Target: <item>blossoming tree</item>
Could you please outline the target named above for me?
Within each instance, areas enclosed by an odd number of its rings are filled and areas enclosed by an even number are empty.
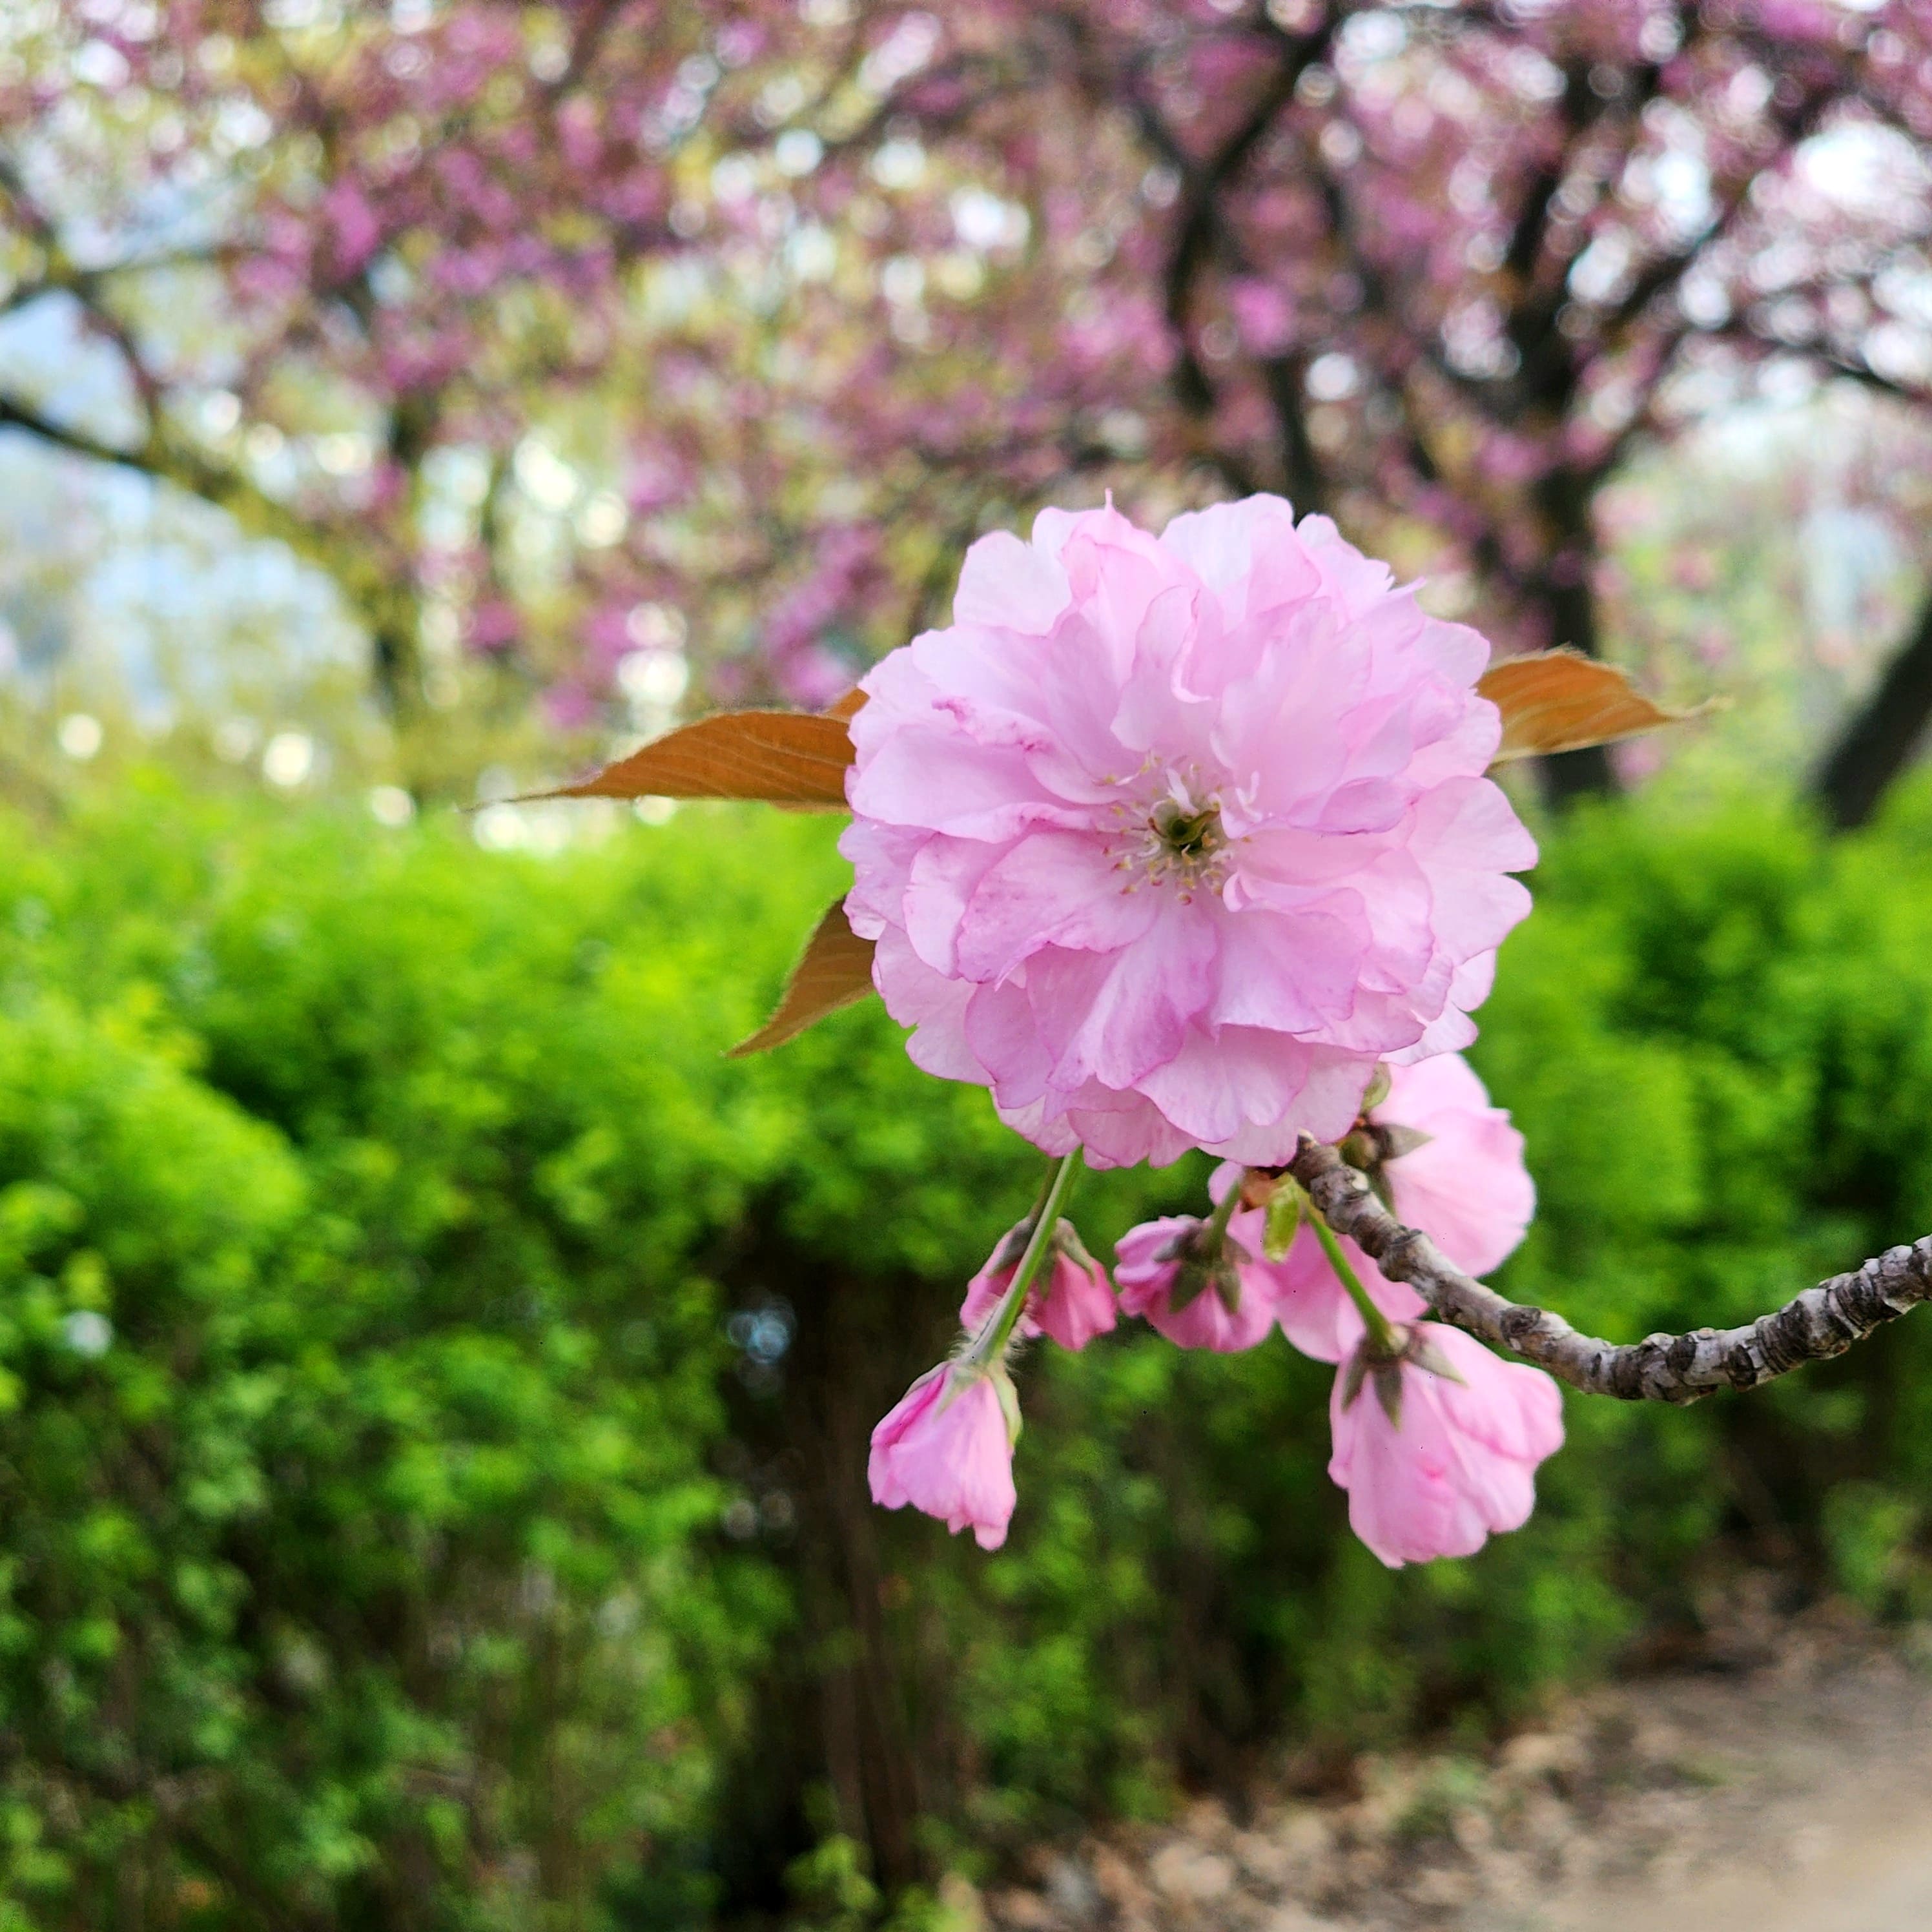
[[[1238,490],[1269,484],[1396,551],[1426,539],[1435,568],[1465,571],[1485,587],[1489,624],[1514,646],[1598,648],[1597,496],[1636,440],[1671,434],[1767,374],[1778,383],[1833,372],[1918,403],[1931,370],[1922,314],[1905,282],[1928,232],[1924,142],[1932,130],[1924,10],[1904,5],[1623,4],[1418,8],[1274,0],[1267,6],[975,9],[978,32],[939,71],[906,84],[904,107],[951,140],[959,127],[1013,130],[1015,94],[1131,128],[1150,171],[1136,198],[1097,220],[1082,188],[1100,142],[1084,145],[1071,175],[1049,174],[1061,151],[1011,142],[1034,190],[1100,260],[1123,250],[1144,279],[1140,325],[1161,333],[1172,403],[1204,454]],[[1922,668],[1894,680],[1852,726],[1822,785],[1834,817],[1855,823],[1906,754],[1928,714]],[[1601,753],[1586,749],[1550,766],[1558,792],[1605,782]]]
[[[62,316],[105,366],[106,403],[77,415],[48,383],[0,368],[0,422],[95,458],[137,466],[286,539],[332,575],[370,632],[380,682],[405,718],[487,665],[512,693],[536,686],[563,722],[658,721],[689,666],[718,698],[822,703],[941,603],[961,543],[1033,504],[1108,482],[1153,510],[1268,486],[1472,598],[1502,646],[1598,647],[1596,495],[1636,440],[1670,434],[1753,386],[1834,372],[1915,399],[1928,371],[1924,279],[1928,50],[1922,8],[1786,0],[1419,8],[1349,0],[1078,0],[925,8],[842,0],[710,0],[668,10],[637,0],[423,0],[384,10],[298,0],[260,10],[198,0],[46,0],[0,22],[0,215],[9,309]],[[1861,816],[1911,748],[1924,709],[1923,646],[1852,730],[1826,787],[1839,818]],[[1550,767],[1559,788],[1602,781],[1600,752]]]

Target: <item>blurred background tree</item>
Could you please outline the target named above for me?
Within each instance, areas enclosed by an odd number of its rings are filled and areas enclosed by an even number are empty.
[[[760,4],[552,4],[35,0],[0,28],[5,328],[0,334],[0,423],[203,500],[320,568],[364,634],[413,788],[464,785],[484,754],[455,712],[524,763],[544,754],[530,715],[587,733],[661,727],[693,679],[710,698],[819,703],[946,604],[952,558],[979,528],[1110,487],[1145,515],[1230,490],[1277,488],[1433,583],[1439,607],[1475,616],[1504,645],[1606,649],[1604,489],[1636,458],[1756,398],[1792,404],[1834,377],[1918,410],[1932,369],[1926,255],[1932,46],[1916,9],[1813,0],[1390,8],[1318,0],[910,9],[827,0]],[[1821,795],[1837,823],[1861,820],[1911,751],[1932,695],[1932,620],[1901,619],[1898,658],[1821,765]],[[1552,765],[1554,795],[1610,783],[1611,761],[1590,753]]]

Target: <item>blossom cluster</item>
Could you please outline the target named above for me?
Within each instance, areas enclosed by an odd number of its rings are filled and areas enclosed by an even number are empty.
[[[1518,1528],[1531,1513],[1534,1469],[1563,1440],[1559,1390],[1541,1370],[1502,1360],[1462,1332],[1431,1319],[1414,1291],[1388,1279],[1353,1241],[1331,1237],[1383,1322],[1377,1336],[1306,1219],[1280,1260],[1268,1258],[1270,1196],[1292,1181],[1228,1163],[1214,1176],[1216,1210],[1205,1217],[1164,1217],[1132,1229],[1117,1246],[1118,1298],[1063,1222],[1051,1266],[1027,1294],[1020,1324],[1065,1348],[1078,1348],[1124,1316],[1140,1318],[1176,1344],[1228,1353],[1256,1347],[1278,1330],[1301,1353],[1337,1366],[1331,1400],[1332,1479],[1348,1493],[1351,1527],[1377,1556],[1391,1565],[1473,1553],[1492,1533]],[[1386,1094],[1356,1129],[1399,1218],[1430,1234],[1448,1258],[1471,1273],[1495,1267],[1520,1240],[1534,1205],[1519,1135],[1459,1054],[1391,1070]],[[974,1360],[970,1346],[920,1379],[874,1432],[869,1472],[874,1499],[891,1508],[910,1504],[998,1548],[1017,1500],[1011,1470],[1016,1412],[1003,1361]],[[976,1340],[994,1319],[1033,1223],[1020,1223],[969,1287],[961,1318]]]
[[[1534,1469],[1562,1442],[1559,1392],[1542,1371],[1494,1357],[1325,1226],[1285,1171],[1306,1138],[1336,1142],[1404,1220],[1470,1274],[1493,1269],[1520,1241],[1534,1207],[1519,1136],[1462,1058],[1502,940],[1529,904],[1513,872],[1534,862],[1534,845],[1486,770],[1498,746],[1500,715],[1476,689],[1489,647],[1474,632],[1435,618],[1328,524],[1259,496],[1174,519],[1157,538],[1109,509],[1040,516],[1030,544],[996,534],[968,551],[950,628],[921,635],[874,669],[852,725],[850,926],[873,946],[873,980],[927,1071],[988,1086],[1000,1117],[1063,1164],[1041,1205],[1004,1240],[967,1291],[959,1351],[919,1381],[874,1432],[869,1478],[878,1502],[921,1509],[998,1547],[1016,1504],[1011,1456],[1019,1418],[1007,1357],[1028,1336],[1077,1350],[1128,1316],[1184,1347],[1245,1351],[1274,1334],[1336,1368],[1330,1469],[1363,1541],[1391,1565],[1470,1552],[1530,1513]],[[1112,1281],[1058,1211],[1076,1155],[1099,1166],[1170,1162],[1193,1148],[1219,1156],[1210,1213],[1151,1221],[1120,1240]]]

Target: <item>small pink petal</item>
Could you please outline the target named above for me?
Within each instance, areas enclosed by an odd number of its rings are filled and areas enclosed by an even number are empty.
[[[1012,1474],[1012,1446],[1005,1414],[989,1374],[946,1364],[922,1375],[873,1431],[867,1472],[874,1503],[891,1509],[908,1505],[946,1522],[952,1533],[970,1527],[980,1547],[990,1551],[1003,1545],[1017,1498]]]

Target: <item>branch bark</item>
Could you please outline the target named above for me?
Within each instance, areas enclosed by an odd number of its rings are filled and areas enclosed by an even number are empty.
[[[1579,1333],[1560,1316],[1539,1307],[1514,1303],[1450,1265],[1424,1234],[1400,1225],[1382,1208],[1363,1174],[1346,1163],[1335,1148],[1305,1141],[1288,1171],[1304,1187],[1333,1228],[1357,1242],[1388,1277],[1414,1286],[1436,1316],[1501,1351],[1531,1361],[1580,1391],[1623,1399],[1688,1404],[1722,1388],[1753,1389],[1807,1363],[1832,1358],[1932,1296],[1932,1235],[1888,1250],[1852,1272],[1832,1277],[1748,1326],[1650,1335],[1639,1342],[1616,1345]]]
[[[111,279],[180,257],[135,258],[92,269],[74,262],[52,219],[32,201],[10,160],[0,155],[0,202],[44,258],[40,272],[32,281],[32,295],[65,294],[79,303],[83,323],[113,349],[139,402],[140,429],[134,442],[110,444],[46,413],[32,402],[0,394],[0,428],[13,428],[74,454],[132,470],[172,485],[228,513],[248,533],[278,539],[330,576],[370,629],[376,684],[398,724],[411,723],[421,709],[415,596],[406,580],[384,565],[376,547],[352,534],[331,530],[326,520],[300,516],[256,485],[240,468],[209,458],[170,422],[166,383],[145,358],[134,328],[109,298]],[[390,454],[414,476],[428,443],[436,405],[399,405],[392,418]]]

